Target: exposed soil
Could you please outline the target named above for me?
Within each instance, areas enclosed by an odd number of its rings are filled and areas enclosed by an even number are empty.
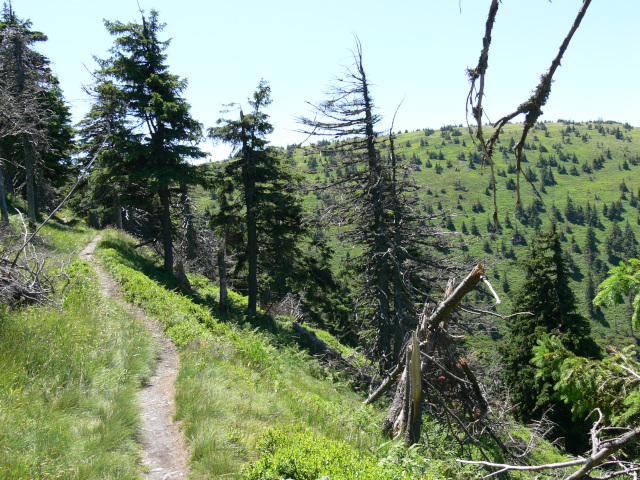
[[[177,349],[163,332],[158,320],[147,316],[142,309],[121,299],[122,303],[140,319],[144,322],[161,345],[156,372],[143,387],[140,395],[143,441],[143,463],[148,469],[146,480],[168,480],[186,478],[188,471],[187,463],[189,455],[184,436],[177,425],[172,419],[175,412],[174,400],[175,396],[174,382],[178,371],[179,359]],[[122,298],[122,293],[117,283],[94,261],[93,254],[96,245],[101,240],[101,235],[97,235],[80,254],[80,257],[92,263],[99,277],[102,289],[105,295],[114,298]]]

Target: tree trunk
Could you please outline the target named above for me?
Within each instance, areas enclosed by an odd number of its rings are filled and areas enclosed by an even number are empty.
[[[475,378],[463,359],[455,359],[451,354],[450,346],[451,340],[447,332],[449,316],[462,300],[484,277],[484,266],[480,264],[454,289],[451,281],[445,297],[431,315],[424,312],[413,342],[408,345],[402,358],[402,375],[395,369],[390,380],[383,382],[382,386],[366,400],[365,404],[373,402],[400,377],[399,382],[387,416],[383,423],[383,434],[398,439],[404,431],[404,441],[408,446],[420,440],[421,408],[422,402],[420,392],[433,398],[437,397],[440,392],[428,392],[423,386],[418,393],[419,379],[429,378],[430,382],[425,382],[427,386],[435,384],[434,378],[441,380],[444,385],[454,385],[453,391],[461,391],[466,397],[467,405],[477,406],[481,411],[486,411],[487,405]],[[416,348],[416,344],[421,355],[411,355]]]
[[[248,310],[256,314],[257,308],[257,297],[258,293],[257,272],[257,262],[258,252],[257,235],[255,215],[256,189],[255,166],[254,151],[250,145],[244,122],[244,116],[242,111],[240,111],[240,117],[242,124],[242,134],[243,146],[242,151],[244,163],[242,167],[242,175],[245,192],[246,222],[247,232],[247,250],[248,272]]]
[[[227,280],[226,269],[225,250],[226,246],[224,244],[218,251],[219,284],[219,311],[223,313],[227,312]]]
[[[27,198],[27,214],[29,222],[32,226],[36,224],[36,214],[35,189],[35,157],[32,145],[27,135],[23,134],[23,146],[25,162]]]
[[[5,186],[4,171],[1,159],[0,162],[0,209],[2,218],[2,222],[5,226],[9,226],[9,219],[5,193]]]
[[[373,245],[374,263],[371,273],[377,302],[378,330],[378,336],[377,347],[383,360],[381,367],[385,370],[398,361],[396,353],[392,348],[392,340],[395,336],[396,327],[391,312],[390,268],[388,255],[389,241],[385,225],[384,211],[385,193],[384,189],[386,182],[382,178],[384,174],[375,142],[376,135],[373,126],[373,104],[369,96],[368,85],[363,67],[360,60],[358,67],[362,80],[363,97],[365,109],[365,131],[370,193],[373,210],[373,231],[375,238]]]
[[[121,232],[123,229],[123,211],[120,200],[120,195],[116,193],[116,221],[117,227]]]
[[[160,190],[159,194],[162,207],[162,230],[164,254],[164,271],[169,274],[173,273],[173,262],[172,239],[172,226],[170,210],[170,197],[168,188],[165,187]]]
[[[190,199],[188,193],[188,189],[187,185],[183,183],[184,184],[180,184],[181,200],[183,206],[184,216],[185,239],[186,243],[186,254],[185,252],[186,259],[191,260],[195,258],[195,230],[193,224],[193,218]]]
[[[247,239],[248,261],[248,308],[250,311],[255,313],[257,310],[257,297],[258,293],[257,272],[257,258],[258,254],[257,235],[255,217],[255,213],[253,204],[253,200],[255,188],[254,186],[250,194],[251,201],[249,204],[251,208],[247,208]]]

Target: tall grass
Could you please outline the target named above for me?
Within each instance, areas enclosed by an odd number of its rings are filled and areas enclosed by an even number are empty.
[[[384,412],[361,405],[362,397],[356,394],[345,384],[335,381],[295,342],[290,320],[248,318],[240,313],[220,317],[214,310],[192,302],[188,297],[163,288],[158,282],[133,269],[129,265],[144,263],[137,253],[126,246],[126,237],[109,234],[98,247],[97,255],[122,286],[125,296],[161,319],[167,332],[175,342],[181,345],[181,366],[177,382],[177,413],[192,448],[192,469],[197,478],[242,478],[242,466],[259,457],[258,440],[267,432],[275,428],[293,433],[307,432],[312,429],[315,436],[344,442],[345,448],[368,455],[383,442],[378,432]],[[217,289],[201,278],[192,282],[203,292],[199,303],[210,305]],[[243,301],[236,299],[240,307]]]
[[[155,359],[156,349],[145,329],[128,313],[100,295],[95,275],[86,262],[75,262],[68,273],[75,284],[62,300],[62,309],[31,307],[9,312],[0,312],[0,463],[0,478],[13,479],[54,478],[77,479],[101,478],[140,479],[140,429],[137,391],[141,382],[150,376]]]
[[[130,266],[144,264],[150,273],[157,274],[152,259],[131,248],[131,242],[126,236],[109,233],[98,246],[97,255],[122,286],[125,296],[160,318],[168,334],[180,347],[180,369],[177,380],[176,412],[191,448],[191,469],[195,478],[276,479],[282,478],[315,479],[325,475],[335,478],[397,479],[402,478],[475,478],[479,473],[475,467],[462,466],[454,461],[462,452],[454,437],[426,422],[430,431],[424,435],[427,444],[407,449],[380,436],[380,428],[385,411],[371,406],[362,406],[363,397],[350,389],[346,382],[323,369],[299,343],[292,328],[290,319],[260,315],[253,317],[241,312],[241,299],[229,315],[220,316],[215,309],[216,287],[202,278],[194,278],[192,283],[200,293],[187,296],[167,289],[160,282],[171,283],[161,278],[153,279]]]

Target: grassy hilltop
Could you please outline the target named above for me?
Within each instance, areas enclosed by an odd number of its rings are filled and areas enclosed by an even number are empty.
[[[523,128],[521,124],[509,124],[504,129],[494,155],[499,227],[496,232],[491,221],[493,214],[493,193],[490,167],[482,165],[480,147],[462,126],[446,126],[438,130],[428,129],[399,133],[395,141],[397,156],[414,168],[413,177],[422,188],[419,192],[424,213],[443,210],[451,215],[441,226],[460,235],[468,244],[465,254],[469,259],[481,260],[491,267],[491,280],[504,302],[497,310],[510,314],[509,293],[517,288],[524,278],[516,262],[526,257],[530,238],[536,228],[547,228],[554,217],[562,234],[563,247],[572,270],[575,290],[579,300],[583,300],[589,272],[596,286],[604,279],[608,270],[628,256],[623,252],[607,252],[606,245],[616,223],[624,234],[627,223],[636,239],[640,239],[640,131],[627,124],[612,122],[560,122],[538,123],[529,134],[524,151],[522,168],[534,185],[538,195],[524,177],[520,177],[522,208],[517,208],[515,158],[513,148],[519,139]],[[627,344],[635,341],[629,322],[629,310],[624,305],[590,311],[584,302],[583,313],[591,318],[597,340],[601,343]],[[344,173],[332,168],[332,160],[312,147],[301,149],[287,149],[287,156],[310,181],[323,184]],[[589,221],[586,217],[587,203],[597,219],[594,231],[596,240],[591,265],[587,263],[585,244]],[[305,206],[308,212],[316,211],[329,196],[320,190],[306,195]],[[349,246],[336,244],[342,257],[336,262],[343,261]],[[389,142],[380,137],[383,155]],[[484,132],[487,138],[493,131],[488,127]]]

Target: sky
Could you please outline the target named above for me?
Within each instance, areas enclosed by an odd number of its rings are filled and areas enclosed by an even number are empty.
[[[308,104],[321,102],[330,83],[351,64],[356,35],[363,46],[363,67],[372,86],[372,98],[383,120],[379,127],[386,131],[399,104],[394,130],[436,129],[449,124],[466,124],[465,103],[469,85],[465,69],[477,66],[490,0],[326,0],[321,2],[298,0],[250,0],[236,1],[204,0],[12,0],[13,8],[19,17],[31,19],[34,28],[48,35],[48,41],[37,46],[50,60],[77,123],[91,106],[81,87],[92,83],[91,72],[97,68],[93,57],[106,58],[114,40],[105,29],[103,19],[140,22],[140,8],[147,12],[154,8],[166,26],[159,38],[172,40],[167,52],[171,73],[189,80],[184,95],[192,108],[192,115],[206,127],[214,126],[225,104],[246,102],[262,78],[271,86],[273,103],[267,110],[275,129],[270,139],[273,145],[284,146],[305,140],[294,118],[312,114]],[[594,0],[555,74],[553,87],[542,120],[614,120],[640,127],[640,64],[637,51],[640,44],[640,2],[636,0]],[[489,58],[484,105],[489,121],[496,121],[528,99],[542,75],[549,67],[582,4],[582,0],[502,0],[496,21]],[[228,150],[206,142],[202,146],[214,160],[228,156]]]

